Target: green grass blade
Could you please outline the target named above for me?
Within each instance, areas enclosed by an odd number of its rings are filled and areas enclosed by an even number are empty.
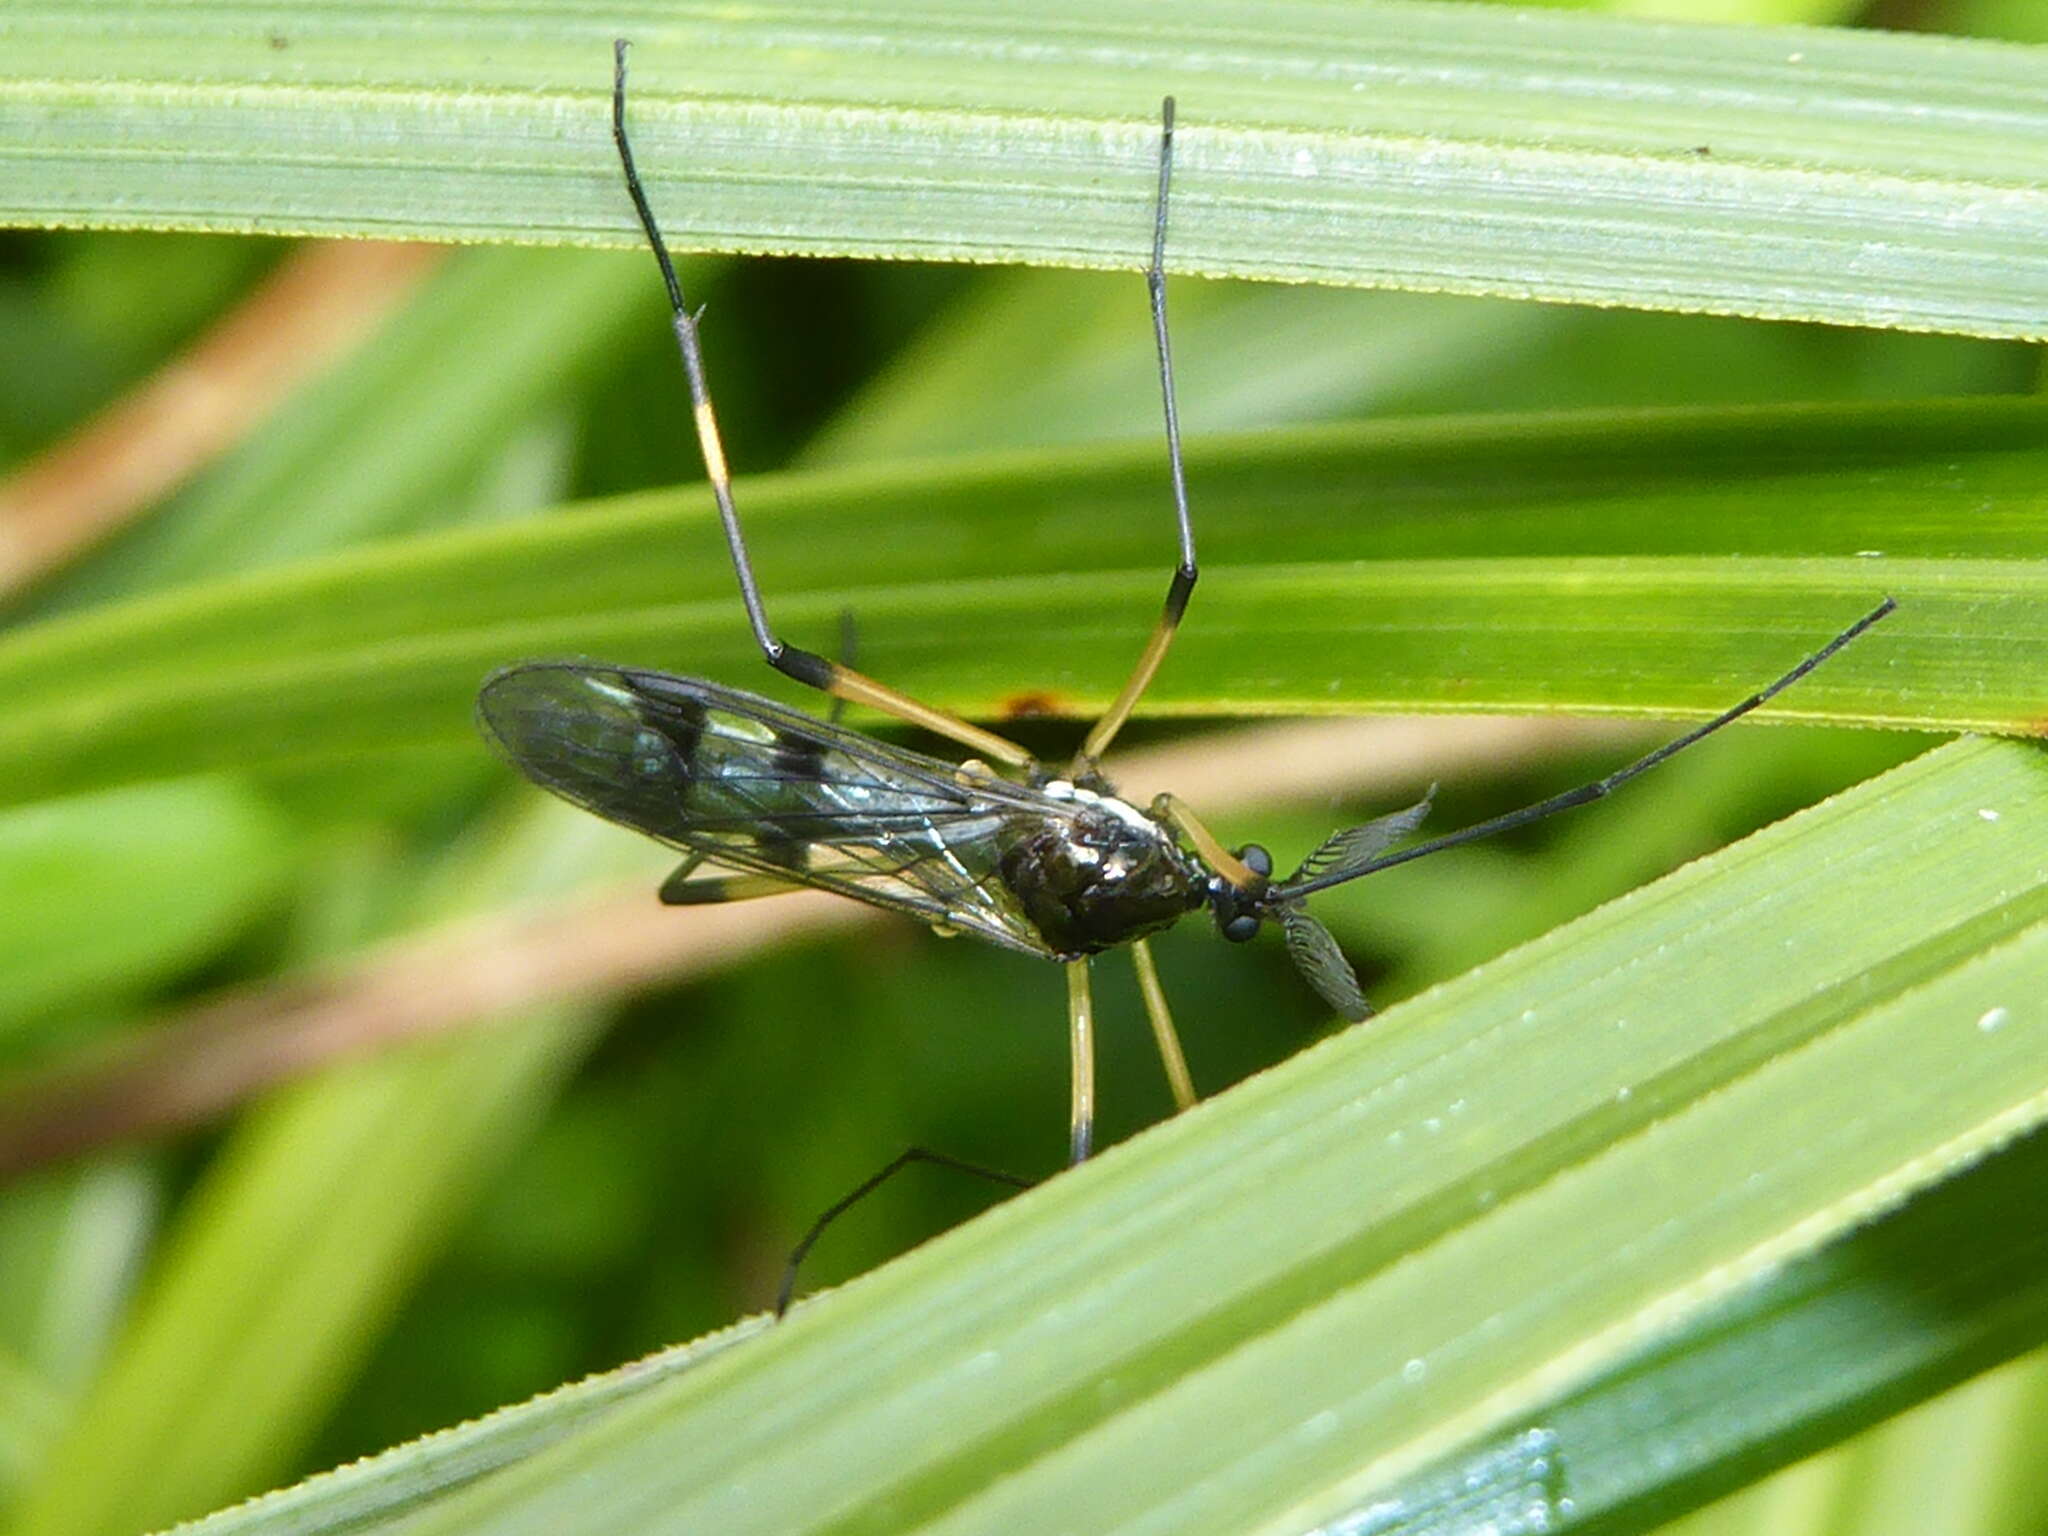
[[[231,779],[206,778],[141,785],[16,808],[0,817],[0,917],[0,1041],[13,1048],[26,1027],[129,1002],[212,955],[284,888],[293,861],[288,830],[270,805]]]
[[[1730,1296],[1565,1399],[1530,1416],[1543,1432],[1512,1431],[1408,1483],[1395,1501],[1426,1516],[1401,1529],[1404,1536],[1457,1536],[1455,1491],[1486,1485],[1491,1469],[1517,1468],[1543,1458],[1568,1485],[1574,1518],[1637,1530],[1728,1491],[1832,1442],[1851,1427],[1873,1423],[2048,1338],[2048,1226],[2012,1219],[2037,1207],[2048,1170],[2048,1142],[2036,1134],[1868,1226]],[[1945,1503],[1944,1484],[1920,1479],[1923,1495]],[[1981,1463],[1992,1447],[1967,1440],[1969,1460]]]
[[[105,1356],[157,1228],[162,1200],[161,1179],[137,1157],[115,1156],[84,1160],[73,1167],[15,1185],[0,1206],[0,1496],[11,1506],[33,1479],[53,1439],[61,1432],[76,1398]]]
[[[805,467],[1138,438],[1158,444],[1162,428],[1155,355],[1139,334],[1145,291],[1127,277],[1066,271],[1025,270],[983,274],[967,298],[929,324],[806,445]],[[1547,359],[1586,312],[1560,307],[1447,299],[1443,296],[1213,283],[1174,283],[1169,290],[1179,416],[1202,434],[1387,414],[1417,392],[1502,373],[1512,358],[1533,352]],[[1782,335],[1776,328],[1743,327],[1747,334]]]
[[[311,385],[196,485],[115,542],[34,591],[36,612],[323,554],[376,535],[456,520],[478,500],[477,482],[517,429],[548,408],[558,407],[616,354],[630,321],[658,325],[655,288],[639,289],[617,254],[480,249],[458,254],[356,352]]]
[[[386,1528],[413,1510],[494,1471],[529,1457],[668,1378],[751,1338],[771,1323],[758,1316],[713,1335],[431,1435],[178,1528],[187,1536],[308,1536],[344,1529],[362,1533]]]
[[[293,1464],[414,1271],[438,1246],[479,1179],[531,1123],[595,1031],[585,1017],[526,1017],[494,1030],[327,1073],[293,1087],[242,1123],[185,1208],[123,1340],[43,1464],[13,1528],[25,1536],[111,1536],[159,1526],[268,1486]]]
[[[868,0],[823,11],[795,0],[730,12],[558,0],[517,13],[454,4],[275,7],[258,26],[239,5],[24,0],[1,32],[0,142],[17,144],[0,218],[14,223],[423,236],[442,239],[636,243],[605,130],[609,40],[634,39],[640,156],[677,247],[1135,267],[1143,258],[1160,94],[1178,92],[1185,116],[1173,255],[1182,270],[2034,337],[2048,305],[2048,123],[2037,53],[2022,46],[1795,28],[1684,27],[1572,13],[1518,15],[1422,0],[1189,1],[1164,12],[1134,0],[983,0],[971,6]]]
[[[1544,1413],[1691,1325],[1736,1314],[1752,1287],[1981,1159],[2047,1119],[2048,765],[2029,746],[1957,743],[1714,857],[1308,1053],[807,1309],[788,1325],[661,1384],[597,1425],[415,1517],[407,1532],[1016,1531],[1049,1507],[1086,1530],[1295,1531],[1389,1507],[1419,1473],[1498,1434],[1550,1424]],[[1570,1458],[1628,1458],[1639,1489],[1658,1465],[1658,1445],[1580,1416],[1563,1456],[1551,1494],[1571,1486]],[[2023,1279],[2030,1250],[1980,1223],[1950,1266]],[[1909,1314],[1864,1321],[1892,1339],[1919,1326]],[[1806,1390],[1791,1372],[1757,1380],[1758,1395]]]
[[[1650,403],[1679,406],[2031,392],[2039,361],[2029,349],[1962,338],[1748,324],[1721,318],[1463,299],[1445,295],[1249,284],[1175,282],[1169,298],[1180,417],[1198,435],[1331,420],[1498,411],[1552,411]],[[936,316],[852,397],[800,456],[803,467],[1129,438],[1158,443],[1162,428],[1155,358],[1140,327],[1144,291],[1125,274],[1023,269],[981,274],[963,299]]]
[[[1528,1421],[1408,1480],[1381,1500],[1385,1521],[1359,1531],[1398,1530],[1402,1536],[1460,1536],[1491,1517],[1507,1532],[1529,1514],[1531,1488],[1568,1493],[1575,1522],[1622,1521],[1635,1530],[1741,1484],[2040,1340],[2048,1331],[2048,1227],[2011,1222],[2011,1214],[2033,1205],[2048,1173],[2048,1144],[2036,1135],[1866,1227],[1726,1298]],[[531,1455],[759,1330],[755,1322],[406,1445],[197,1523],[188,1536],[304,1536],[321,1531],[382,1529],[472,1480]],[[2003,1231],[1999,1244],[1982,1243],[1986,1231]]]
[[[1712,712],[1774,676],[1889,591],[1902,607],[1884,629],[1781,702],[1790,717],[2026,732],[2044,712],[2037,659],[2048,647],[2038,496],[2048,412],[2031,401],[1988,400],[1875,407],[1452,421],[1275,434],[1202,445],[1189,466],[1202,501],[1205,574],[1197,610],[1145,707],[1156,714],[1441,710]],[[223,765],[276,764],[467,740],[474,689],[491,667],[532,655],[596,655],[747,683],[766,681],[748,646],[705,496],[675,492],[554,519],[387,546],[22,629],[0,642],[0,801]],[[1156,611],[1167,540],[1156,446],[761,479],[742,487],[776,621],[796,639],[828,644],[843,606],[858,611],[865,663],[899,687],[973,714],[998,716],[1020,686],[1080,716],[1107,698]]]

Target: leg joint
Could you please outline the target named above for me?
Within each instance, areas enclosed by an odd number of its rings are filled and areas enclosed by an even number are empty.
[[[778,671],[805,685],[830,692],[839,671],[830,661],[812,652],[781,642],[773,642],[773,648],[765,652],[768,663]]]

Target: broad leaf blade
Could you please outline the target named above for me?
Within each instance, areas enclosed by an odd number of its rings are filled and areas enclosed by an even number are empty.
[[[743,1342],[772,1324],[762,1315],[706,1337],[411,1442],[179,1528],[196,1536],[307,1536],[341,1530],[366,1531],[385,1529],[412,1511],[494,1471],[527,1458],[670,1377]]]
[[[2019,46],[1817,29],[1700,27],[1401,0],[1190,0],[1175,6],[1000,0],[941,7],[875,0],[823,10],[792,0],[735,12],[555,5],[523,16],[449,3],[283,12],[265,30],[236,5],[34,1],[10,9],[0,136],[39,147],[11,181],[0,217],[18,223],[635,243],[604,121],[611,37],[633,39],[639,156],[676,246],[1136,267],[1143,259],[1160,95],[1178,93],[1185,123],[1172,255],[1179,270],[2031,336],[2048,306],[2048,121],[2036,52]]]
[[[1330,1043],[810,1308],[788,1325],[654,1389],[611,1419],[423,1514],[408,1531],[893,1530],[1014,1531],[1030,1509],[1058,1507],[1088,1530],[1300,1531],[1374,1507],[1442,1458],[1509,1429],[1792,1261],[1972,1163],[2048,1117],[2048,1013],[2037,1003],[2048,964],[2048,770],[2027,747],[1971,742],[1947,748],[1711,859]]]
[[[1698,1312],[1578,1390],[1508,1430],[1402,1482],[1345,1527],[1361,1536],[1465,1536],[1491,1518],[1504,1533],[1531,1519],[1556,1520],[1568,1498],[1573,1529],[1599,1520],[1601,1530],[1642,1529],[1810,1453],[1854,1426],[1879,1420],[2048,1336],[2048,1222],[2012,1220],[2039,1203],[2048,1178],[2048,1142],[2039,1133],[1875,1222]],[[476,1478],[516,1462],[759,1330],[743,1325],[359,1462],[196,1524],[191,1536],[310,1536],[318,1532],[382,1530]]]
[[[1204,584],[1144,708],[1159,715],[1566,709],[1710,715],[1769,680],[1890,592],[1900,613],[1773,707],[1783,717],[2030,732],[2044,713],[2037,657],[2048,652],[2048,581],[2037,489],[2048,469],[2048,413],[2035,401],[1986,400],[1864,407],[1471,419],[1263,434],[1199,445],[1189,465],[1203,517]],[[278,764],[470,741],[473,694],[490,670],[523,657],[594,657],[756,685],[769,682],[747,637],[707,495],[687,492],[623,500],[570,517],[412,540],[16,630],[0,642],[0,801],[227,765]],[[775,621],[797,642],[829,647],[848,605],[859,615],[863,664],[896,686],[967,714],[1001,718],[1016,698],[1080,717],[1106,702],[1156,614],[1167,546],[1163,481],[1155,445],[760,478],[740,487]]]

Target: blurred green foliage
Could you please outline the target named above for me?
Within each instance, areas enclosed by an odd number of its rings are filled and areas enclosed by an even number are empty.
[[[783,949],[707,980],[598,1011],[562,1010],[318,1075],[222,1125],[36,1175],[0,1194],[0,1503],[27,1533],[118,1533],[190,1514],[698,1334],[763,1304],[809,1218],[907,1143],[1027,1173],[1051,1171],[1066,1135],[1060,978],[1052,969],[905,927]],[[372,540],[697,477],[671,339],[650,264],[639,257],[536,249],[459,251],[383,332],[134,529],[33,592],[15,618],[74,611]],[[18,1062],[121,1037],[183,1002],[512,898],[561,831],[478,747],[255,779],[226,775],[39,803],[0,816],[0,1050]],[[1413,414],[2030,392],[2039,361],[2018,344],[1421,296],[1181,282],[1173,293],[1187,431]],[[1155,434],[1149,335],[1132,277],[766,260],[693,267],[727,442],[739,472]],[[1324,908],[1380,1004],[1396,1001],[1917,750],[1916,738],[1787,729],[1735,733],[1594,813],[1346,889]],[[23,233],[0,246],[0,458],[19,463],[178,351],[276,262],[279,246],[257,239]],[[1330,1026],[1275,944],[1228,949],[1193,923],[1158,946],[1199,1085],[1212,1092],[1292,1053]],[[820,1285],[860,1272],[987,1204],[991,1192],[929,1171],[901,1180],[832,1232],[805,1276]],[[1103,1139],[1114,1142],[1169,1109],[1125,967],[1101,966]],[[1604,770],[1608,755],[1445,784],[1441,825],[1479,819]],[[2048,37],[2038,7],[2012,0],[1869,7],[1929,27]],[[1275,847],[1300,847],[1382,803],[1271,808],[1227,809]],[[240,1298],[210,1289],[205,1253],[248,1255],[257,1211],[299,1223]],[[180,1382],[217,1368],[266,1385],[202,1424],[171,1408]],[[135,1342],[197,1287],[220,1315],[138,1363]],[[1860,5],[1756,1],[1710,9],[1749,20],[1856,20]],[[721,679],[751,687],[761,667],[737,646]],[[319,1212],[348,1202],[361,1223],[319,1236]],[[1679,1],[1615,9],[1694,15]],[[303,1315],[269,1305],[296,1285]]]

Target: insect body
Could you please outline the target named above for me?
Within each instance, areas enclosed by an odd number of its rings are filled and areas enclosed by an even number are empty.
[[[1357,1019],[1368,1010],[1336,946],[1283,885],[1270,883],[1271,858],[1256,844],[1238,852],[1254,879],[1237,886],[1181,846],[1170,802],[1144,811],[1095,784],[1047,777],[1021,784],[851,732],[744,691],[647,670],[543,661],[502,669],[481,690],[479,718],[498,749],[534,782],[607,820],[647,834],[687,855],[660,893],[667,904],[694,906],[812,885],[1026,954],[1068,962],[1134,943],[1207,905],[1226,939],[1249,940],[1269,916],[1281,921],[1303,970],[1339,1011]],[[1419,824],[1427,803],[1332,838],[1296,871],[1296,881],[1378,853]],[[696,875],[706,862],[741,875]]]
[[[1429,800],[1330,837],[1283,880],[1263,847],[1225,848],[1179,800],[1165,794],[1143,809],[1117,798],[1097,766],[1164,659],[1196,582],[1196,558],[1182,463],[1165,308],[1164,249],[1173,142],[1173,100],[1164,104],[1149,286],[1180,553],[1160,617],[1131,674],[1063,774],[1052,774],[1019,745],[779,638],[770,624],[741,531],[706,381],[698,332],[636,171],[625,126],[625,44],[615,54],[612,128],[627,187],[668,289],[696,430],[748,621],[765,661],[794,680],[944,735],[1009,772],[913,753],[718,683],[623,667],[569,662],[523,662],[492,675],[478,698],[485,733],[527,778],[602,817],[653,836],[686,855],[660,896],[677,906],[732,900],[812,885],[1066,966],[1073,1073],[1070,1155],[1078,1162],[1091,1148],[1094,1093],[1089,956],[1127,946],[1178,1104],[1195,1099],[1146,937],[1205,906],[1225,939],[1243,943],[1276,922],[1298,969],[1336,1011],[1355,1021],[1371,1012],[1355,976],[1331,935],[1307,912],[1306,898],[1340,883],[1594,801],[1788,688],[1892,610],[1889,598],[1762,691],[1600,780],[1436,839],[1402,846],[1426,816]]]
[[[1163,825],[1115,796],[1056,778],[1031,786],[972,771],[841,728],[740,690],[654,671],[538,662],[500,671],[484,687],[478,708],[486,728],[505,755],[535,782],[606,819],[648,834],[689,856],[661,893],[670,904],[697,904],[807,885],[825,889],[1024,953],[1067,962],[1122,945],[1171,924],[1207,900],[1209,876]],[[694,874],[702,862],[746,872],[745,883]]]

